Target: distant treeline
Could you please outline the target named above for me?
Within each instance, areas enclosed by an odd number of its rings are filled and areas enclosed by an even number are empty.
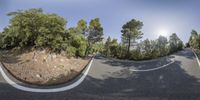
[[[60,52],[64,51],[67,56],[76,56],[83,57],[98,52],[108,57],[113,57],[123,59],[142,60],[147,59],[151,59],[168,55],[180,50],[183,48],[183,43],[178,36],[174,33],[169,37],[169,41],[166,37],[161,36],[155,40],[151,40],[147,39],[138,43],[137,40],[142,38],[143,33],[141,31],[143,24],[141,21],[133,19],[129,21],[122,26],[122,40],[119,44],[116,39],[111,39],[110,36],[104,44],[103,39],[103,28],[101,25],[99,18],[92,19],[89,24],[83,19],[79,20],[76,27],[66,28],[67,21],[62,17],[56,14],[52,14],[44,13],[42,9],[38,8],[34,8],[27,10],[19,10],[15,12],[12,12],[7,15],[11,17],[9,26],[6,27],[0,35],[0,49],[11,49],[17,47],[23,48],[30,47],[46,49],[47,48],[54,52],[60,53]],[[192,35],[188,44],[188,46],[197,47],[199,48],[200,43],[199,41],[200,37],[197,32],[193,30]]]

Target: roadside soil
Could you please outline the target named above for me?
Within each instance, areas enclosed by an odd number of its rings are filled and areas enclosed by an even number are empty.
[[[13,50],[0,51],[1,53],[0,59],[5,68],[16,78],[21,81],[37,85],[52,85],[64,83],[73,79],[83,71],[83,70],[89,62],[90,58],[67,58],[66,56],[58,54],[53,53],[49,53],[48,50],[40,50],[28,49],[24,50],[12,49]]]

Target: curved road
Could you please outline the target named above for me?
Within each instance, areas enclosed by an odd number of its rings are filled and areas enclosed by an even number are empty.
[[[62,92],[54,93],[39,93],[27,92],[15,89],[7,83],[0,74],[0,100],[200,100],[200,67],[198,64],[194,54],[190,49],[185,49],[166,58],[163,58],[147,62],[140,62],[124,61],[112,59],[108,59],[98,56],[94,60],[88,74],[83,82],[78,86],[70,90]],[[142,72],[132,71],[135,70],[142,70],[156,68],[168,64],[169,62],[170,64],[157,70],[148,71]],[[174,62],[171,62],[173,58]]]

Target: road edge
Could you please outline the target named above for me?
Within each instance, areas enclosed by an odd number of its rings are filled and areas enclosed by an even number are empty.
[[[197,55],[194,51],[193,49],[192,51],[194,54],[196,58],[197,62],[199,66],[200,69],[200,61]]]

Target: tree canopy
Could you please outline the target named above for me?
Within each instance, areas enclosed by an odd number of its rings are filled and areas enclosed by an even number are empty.
[[[90,21],[89,24],[83,18],[77,22],[77,26],[73,27],[67,28],[67,21],[62,17],[56,14],[44,13],[42,9],[38,8],[32,8],[34,9],[23,10],[19,10],[15,12],[12,12],[7,15],[11,17],[9,26],[6,27],[0,35],[0,49],[11,49],[15,47],[26,48],[26,47],[43,48],[43,49],[47,48],[54,52],[60,53],[62,51],[66,52],[66,56],[78,56],[82,57],[90,54],[97,53],[101,53],[108,57],[111,57],[123,59],[129,59],[138,60],[151,59],[168,55],[182,49],[183,47],[183,43],[178,36],[174,33],[169,37],[169,41],[165,36],[159,36],[157,40],[152,40],[146,39],[138,43],[137,40],[142,38],[143,33],[141,31],[143,24],[140,20],[133,19],[129,21],[122,26],[122,41],[120,44],[117,39],[113,39],[109,36],[105,42],[103,42],[103,28],[100,22],[100,18],[95,18]],[[194,30],[192,30],[188,45],[194,48],[200,48],[200,35]]]
[[[19,10],[15,12],[11,12],[7,15],[11,17],[9,26],[5,28],[3,32],[0,35],[0,48],[3,49],[8,49],[16,47],[24,48],[28,47],[43,48],[47,48],[53,51],[54,52],[59,52],[64,51],[70,56],[85,56],[86,51],[90,52],[88,48],[88,44],[94,44],[103,40],[103,29],[101,26],[99,18],[92,19],[89,26],[87,26],[87,22],[83,19],[79,20],[76,27],[72,27],[68,29],[66,27],[67,21],[62,17],[56,14],[54,14],[44,13],[42,9],[40,8],[32,8],[34,9],[23,10]]]
[[[127,22],[127,23],[122,26],[122,31],[121,29],[122,35],[122,39],[125,44],[127,44],[127,56],[129,55],[131,43],[133,43],[137,41],[135,40],[142,38],[143,33],[141,31],[143,24],[143,23],[137,20],[133,19],[132,20]]]

